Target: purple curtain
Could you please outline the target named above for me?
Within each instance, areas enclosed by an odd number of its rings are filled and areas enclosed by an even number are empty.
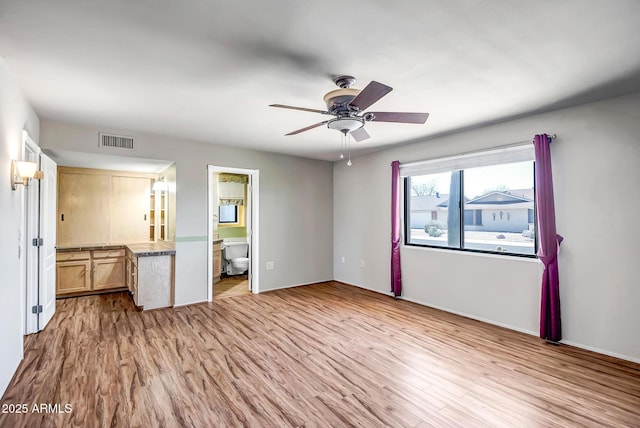
[[[391,222],[391,289],[395,297],[400,296],[402,289],[402,285],[400,259],[400,218],[401,212],[400,189],[400,182],[401,184],[399,161],[393,161],[391,165],[392,171]]]
[[[553,187],[550,148],[551,138],[546,134],[534,136],[537,219],[539,243],[538,255],[544,266],[542,278],[540,328],[540,338],[556,342],[561,340],[561,328],[560,305],[558,263],[557,255],[559,246],[563,238],[556,233]]]

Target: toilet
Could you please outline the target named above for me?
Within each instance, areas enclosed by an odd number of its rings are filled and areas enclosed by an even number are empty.
[[[249,261],[248,252],[249,244],[246,242],[224,242],[222,250],[225,262],[226,272],[227,275],[240,275],[246,273],[249,267]]]

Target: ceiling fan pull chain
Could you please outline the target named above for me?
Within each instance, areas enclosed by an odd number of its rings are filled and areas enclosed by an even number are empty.
[[[352,135],[348,134],[348,155],[348,159],[347,166],[352,166],[351,155],[351,136]]]

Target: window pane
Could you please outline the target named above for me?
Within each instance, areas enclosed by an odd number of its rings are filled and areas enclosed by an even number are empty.
[[[409,177],[408,181],[410,192],[408,203],[407,223],[409,227],[408,243],[423,245],[458,248],[460,244],[459,239],[460,216],[459,211],[459,171]],[[450,196],[454,197],[450,208]]]
[[[468,169],[464,171],[465,226],[464,235],[464,248],[521,254],[534,254],[535,250],[534,237],[534,220],[533,216],[534,202],[533,161]]]
[[[237,223],[237,206],[233,205],[219,205],[219,223]]]

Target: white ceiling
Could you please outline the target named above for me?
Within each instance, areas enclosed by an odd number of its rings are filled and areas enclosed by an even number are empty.
[[[543,0],[523,2],[510,0],[347,1],[253,0],[230,2],[198,0],[0,0],[0,53],[41,118],[161,134],[213,143],[280,152],[318,159],[336,160],[340,144],[340,133],[322,127],[287,138],[283,134],[327,119],[319,114],[271,108],[267,104],[276,103],[323,109],[322,95],[335,88],[330,76],[341,74],[356,75],[358,89],[375,79],[395,89],[372,108],[378,111],[423,111],[431,113],[426,125],[368,123],[366,127],[373,138],[354,144],[354,151],[369,151],[392,145],[421,140],[454,130],[640,90],[640,0]]]

